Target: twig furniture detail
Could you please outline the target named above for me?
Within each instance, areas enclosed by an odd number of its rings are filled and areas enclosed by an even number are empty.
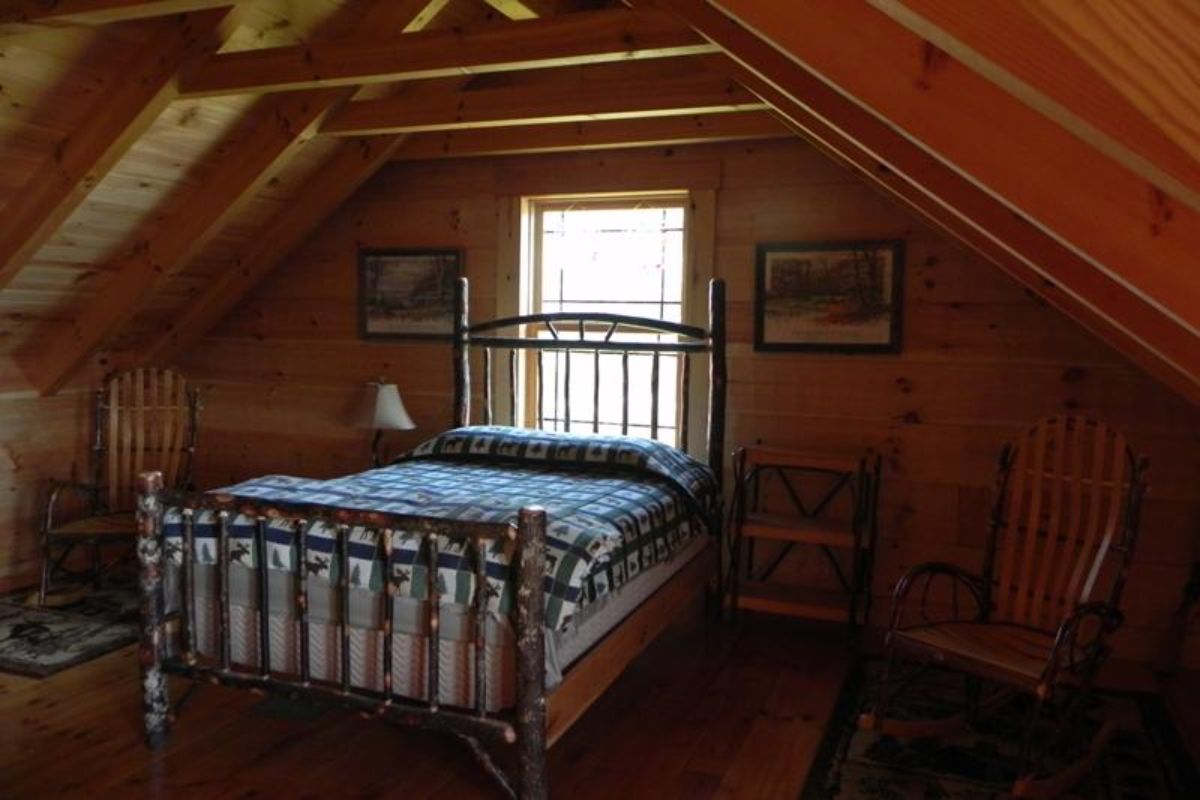
[[[546,751],[662,629],[707,588],[713,568],[713,545],[702,539],[668,579],[568,667],[553,692],[546,688],[550,531],[569,522],[533,504],[540,498],[531,496],[515,521],[463,520],[436,516],[344,508],[323,503],[279,502],[229,495],[165,491],[158,474],[143,475],[138,512],[143,621],[141,651],[146,734],[151,746],[166,740],[172,714],[165,677],[170,674],[304,697],[333,698],[346,706],[396,723],[452,734],[467,743],[479,761],[511,796],[546,798]],[[605,318],[599,342],[586,336],[596,321],[591,315],[516,318],[466,326],[467,288],[465,279],[459,284],[454,345],[456,415],[460,424],[469,422],[469,348],[485,347],[485,373],[494,348],[541,353],[547,350],[667,353],[711,353],[709,451],[719,469],[722,425],[714,415],[724,408],[723,285],[712,284],[709,330],[638,318]],[[350,680],[356,669],[353,653],[353,551],[365,537],[382,545],[385,573],[378,634],[383,640],[377,690]],[[439,658],[449,601],[443,602],[444,556],[455,556],[473,576],[463,608],[470,619],[472,668],[468,673],[474,682],[470,704],[444,705]],[[511,548],[512,625],[515,655],[515,711],[490,708],[491,683],[483,660],[491,643],[488,624],[493,548]],[[401,620],[394,617],[401,579],[389,566],[402,546],[415,555],[409,591],[420,581],[425,598],[421,634],[427,643],[425,683],[418,694],[404,695],[396,684],[392,641],[400,636]],[[231,564],[235,522],[249,519],[255,527],[252,587],[257,590],[256,657],[245,661],[234,658]],[[325,588],[337,596],[328,604],[337,640],[334,669],[321,670],[310,659],[310,634],[318,626],[313,617],[322,586],[310,577],[309,534],[318,523],[335,533],[329,556],[341,565]],[[268,553],[281,533],[299,550],[288,575],[291,592],[282,600],[295,615],[296,659],[284,665],[274,659],[271,638],[275,604]],[[216,595],[215,650],[199,648],[203,621],[197,601],[199,529],[204,514],[215,520],[217,557],[212,563]],[[535,337],[539,326],[552,324],[582,332],[574,339],[555,342]],[[497,748],[516,753],[516,786],[491,756]],[[678,340],[630,341],[612,334],[633,329],[674,335]],[[177,595],[163,582],[173,558],[167,544],[180,547]],[[164,523],[168,509],[179,510],[181,536],[168,541]],[[464,436],[501,435],[511,429],[465,428]],[[704,521],[708,532],[719,536],[719,505]],[[517,333],[501,337],[493,332],[511,325]],[[456,430],[438,438],[444,443],[460,433]],[[166,615],[170,600],[179,611]]]
[[[52,480],[42,520],[42,566],[38,597],[40,605],[44,605],[57,573],[68,572],[63,565],[76,546],[91,546],[92,580],[98,584],[102,571],[101,546],[122,543],[133,546],[137,529],[134,514],[138,475],[145,470],[160,470],[171,487],[182,488],[190,484],[200,405],[197,391],[188,387],[184,377],[172,370],[139,369],[111,375],[96,393],[94,403],[94,431],[90,482]],[[87,502],[88,516],[65,523],[56,520],[60,497],[69,491],[83,496]]]
[[[881,476],[880,456],[851,459],[820,457],[778,448],[751,446],[738,449],[734,459],[735,485],[731,518],[729,590],[733,608],[837,622],[845,620],[852,642],[869,617],[874,556],[878,536],[877,509]],[[796,544],[820,548],[837,577],[841,591],[825,591],[771,583],[768,579]],[[755,573],[754,544],[759,539],[785,543],[774,559],[762,571]],[[764,504],[764,490],[767,479],[774,478],[789,506],[788,513],[767,513]],[[844,494],[849,494],[850,517],[841,520],[829,518],[827,511]],[[802,495],[805,484],[818,483],[821,492],[807,503]],[[835,551],[849,553],[847,569]],[[745,558],[744,580],[741,566]]]
[[[657,438],[659,432],[660,382],[660,356],[670,354],[680,355],[680,449],[689,452],[688,406],[692,355],[709,353],[709,397],[707,447],[707,460],[719,483],[722,479],[726,372],[724,307],[725,297],[724,281],[711,281],[709,297],[710,329],[655,319],[596,312],[556,312],[497,319],[473,325],[469,324],[465,279],[460,279],[455,315],[455,376],[454,397],[456,426],[469,425],[471,397],[469,358],[471,345],[483,349],[483,424],[491,424],[496,416],[492,376],[496,350],[508,350],[508,404],[512,425],[520,425],[516,394],[517,375],[516,354],[523,349],[537,353],[532,365],[538,390],[537,428],[544,428],[546,418],[542,392],[545,353],[557,352],[565,355],[565,378],[563,386],[566,430],[571,430],[570,354],[590,352],[593,356],[593,433],[600,427],[600,357],[603,352],[622,355],[622,436],[628,433],[630,422],[630,383],[629,360],[631,354],[649,354],[652,359],[650,394],[651,407],[650,438]],[[621,332],[638,332],[675,337],[675,341],[626,342],[614,337]],[[550,333],[550,339],[527,338],[519,332],[525,327]],[[497,332],[509,330],[508,336]]]
[[[1136,456],[1120,433],[1099,422],[1076,416],[1060,416],[1041,421],[1002,449],[987,548],[981,572],[976,575],[948,563],[930,562],[911,569],[895,587],[893,618],[886,642],[888,663],[874,708],[860,717],[860,726],[903,737],[936,736],[962,728],[980,711],[981,680],[1032,696],[1013,796],[1046,798],[1066,791],[1092,766],[1116,728],[1111,720],[1100,727],[1083,756],[1051,776],[1039,773],[1034,737],[1040,723],[1053,722],[1057,743],[1070,734],[1089,693],[1096,672],[1109,653],[1108,638],[1123,622],[1120,600],[1137,535],[1148,462]],[[940,720],[901,720],[889,716],[900,659],[957,670],[968,676],[965,712]],[[912,602],[920,603],[915,623],[906,615]]]

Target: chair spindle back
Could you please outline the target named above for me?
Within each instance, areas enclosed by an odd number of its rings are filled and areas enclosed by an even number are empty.
[[[1123,435],[1100,422],[1076,416],[1056,416],[1037,423],[1003,450],[985,573],[990,588],[993,620],[1053,631],[1081,603],[1088,602],[1104,583],[1109,586],[1107,596],[1099,597],[1117,605],[1136,538],[1141,499],[1145,489],[1146,461],[1136,458]]]
[[[136,477],[145,470],[162,470],[167,486],[182,488],[190,481],[191,461],[194,450],[199,398],[179,373],[169,369],[140,368],[111,375],[98,395],[97,422],[100,428],[97,443],[97,469],[105,507],[111,512],[128,511],[136,504]]]

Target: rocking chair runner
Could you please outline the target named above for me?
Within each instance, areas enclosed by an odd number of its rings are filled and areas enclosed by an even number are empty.
[[[77,546],[91,545],[91,580],[98,587],[103,570],[101,546],[122,543],[131,545],[136,537],[135,510],[137,474],[146,470],[162,470],[168,485],[183,489],[190,484],[200,405],[197,390],[189,389],[183,376],[172,370],[138,369],[110,376],[95,397],[95,431],[92,448],[92,483],[52,480],[42,524],[42,564],[38,603],[44,606],[56,575],[63,573],[76,579],[86,573],[68,571],[64,563]],[[65,491],[83,495],[88,507],[87,516],[63,524],[56,519],[56,506]]]
[[[1053,796],[1067,790],[1089,769],[1115,731],[1115,723],[1105,723],[1093,738],[1087,754],[1053,776],[1039,775],[1034,756],[1034,732],[1047,711],[1054,711],[1064,729],[1069,726],[1109,649],[1106,638],[1123,623],[1119,604],[1137,533],[1148,462],[1135,456],[1123,436],[1100,422],[1064,415],[1039,422],[1002,450],[986,553],[981,576],[946,563],[926,563],[912,568],[895,587],[892,623],[886,638],[887,664],[874,709],[860,717],[859,726],[899,737],[938,736],[967,724],[978,711],[981,679],[1033,695],[1013,796]],[[965,713],[933,721],[901,720],[887,717],[899,657],[963,672],[969,678]],[[920,597],[920,622],[904,624],[905,605],[914,594]],[[967,618],[958,613],[960,588],[973,601],[974,613]],[[949,609],[949,619],[931,619],[931,603],[941,601]]]

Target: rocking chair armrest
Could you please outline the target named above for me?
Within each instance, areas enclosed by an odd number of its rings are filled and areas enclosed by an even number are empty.
[[[893,594],[893,610],[890,631],[898,629],[909,594],[919,579],[925,577],[947,576],[957,583],[965,586],[969,591],[977,606],[977,618],[983,618],[987,608],[985,579],[948,562],[927,562],[910,568],[896,584]]]
[[[1107,637],[1117,630],[1124,622],[1124,615],[1118,608],[1109,603],[1101,601],[1091,601],[1079,605],[1061,624],[1056,635],[1044,678],[1052,680],[1056,670],[1063,666],[1075,674],[1093,670],[1108,653]],[[1088,635],[1085,629],[1088,620],[1095,620],[1097,624],[1093,634]],[[1081,635],[1088,637],[1081,640]]]
[[[59,496],[64,492],[68,491],[87,495],[92,511],[95,512],[100,491],[99,487],[93,484],[70,480],[51,479],[48,484],[48,491],[44,514],[44,528],[48,530],[54,527],[54,512]]]

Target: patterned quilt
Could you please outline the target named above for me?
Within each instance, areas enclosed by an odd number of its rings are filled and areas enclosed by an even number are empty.
[[[455,429],[430,440],[386,467],[326,481],[276,475],[257,478],[218,491],[236,496],[285,503],[311,503],[384,512],[425,515],[454,520],[515,521],[520,507],[536,503],[547,510],[546,625],[552,629],[566,628],[578,610],[675,553],[719,518],[720,495],[709,468],[679,451],[657,442],[626,437],[568,434],[492,426]],[[404,596],[425,599],[428,576],[419,536],[397,532],[390,565],[383,564],[382,547],[374,531],[355,527],[350,533],[348,577],[351,587],[381,591],[386,568]],[[439,543],[437,582],[443,601],[469,605],[475,588],[472,558],[462,545],[445,539]],[[516,595],[510,572],[514,544],[497,541],[488,554],[486,567],[490,609],[499,614],[511,613]],[[315,521],[305,529],[308,562],[303,567],[319,580],[338,581],[343,564],[338,564],[335,529]],[[294,572],[299,549],[291,525],[281,524],[267,527],[268,568]],[[238,515],[230,524],[230,559],[255,568],[254,520]],[[195,515],[196,561],[207,565],[217,562],[217,524],[211,511]],[[181,563],[182,520],[178,508],[165,510],[164,527],[169,558]]]

